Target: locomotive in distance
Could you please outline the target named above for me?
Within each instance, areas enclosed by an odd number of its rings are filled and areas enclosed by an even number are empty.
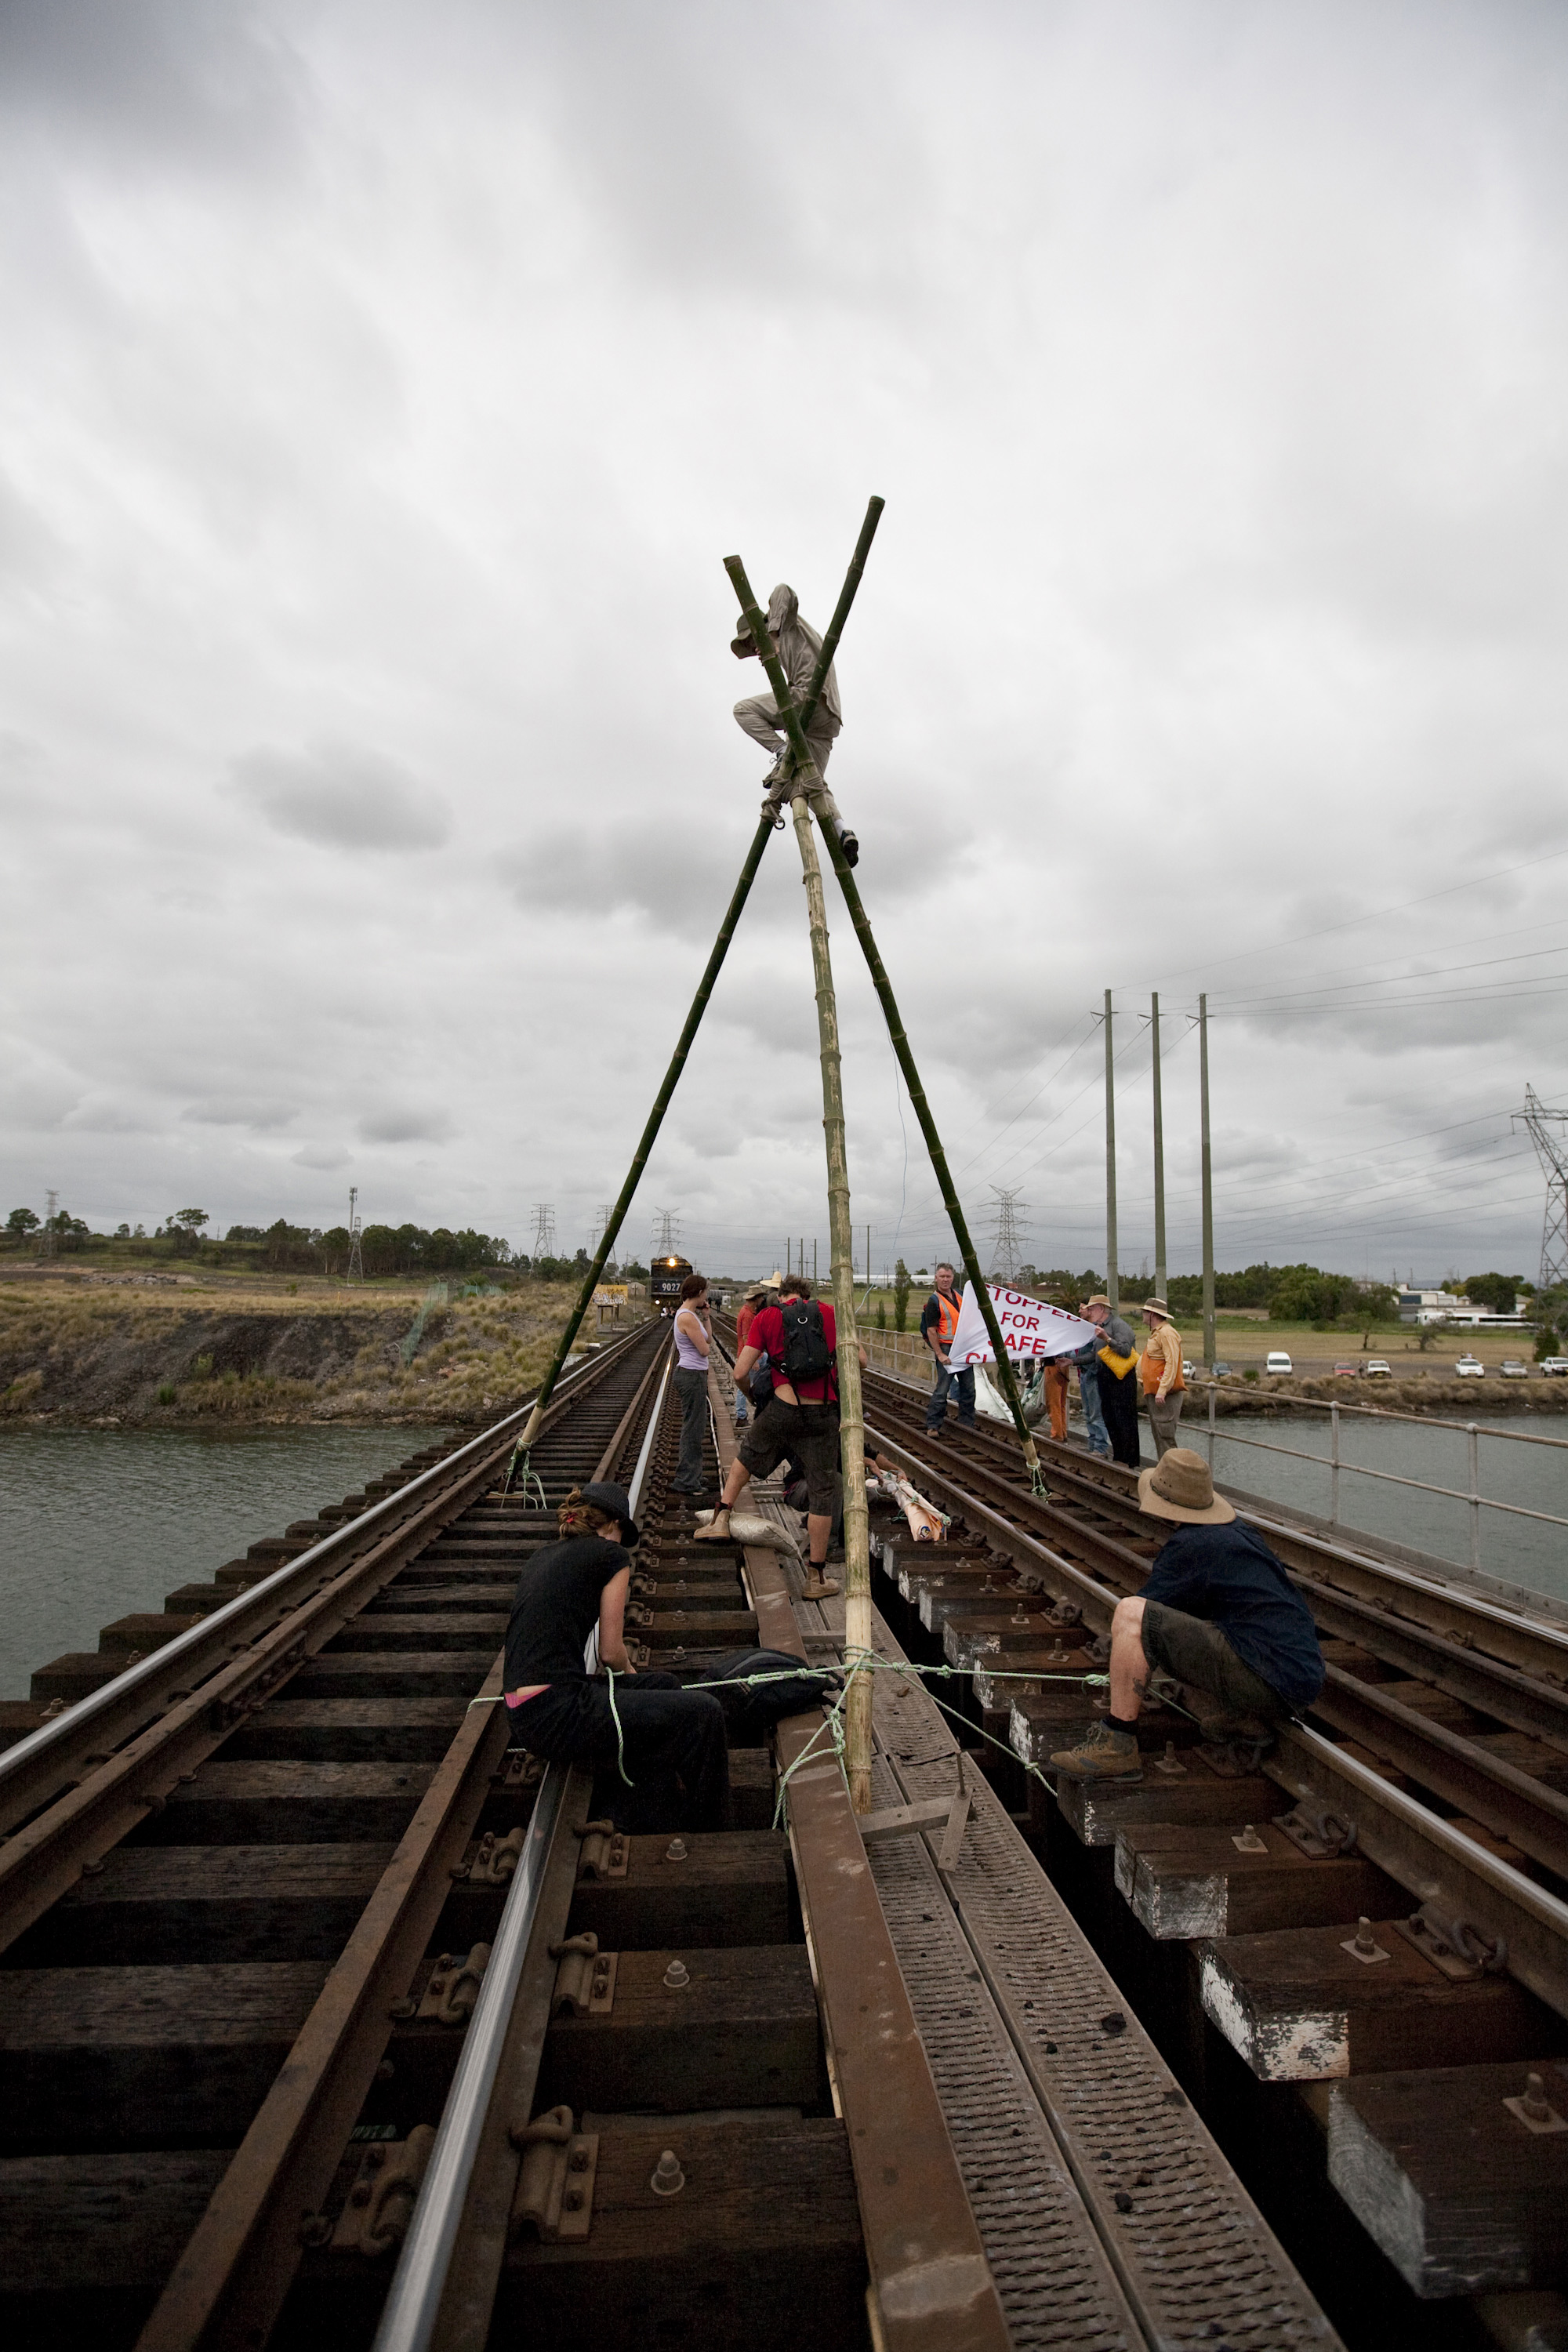
[[[661,1317],[673,1317],[679,1303],[682,1282],[693,1270],[690,1262],[682,1256],[668,1255],[652,1260],[650,1270],[650,1298],[656,1313]]]

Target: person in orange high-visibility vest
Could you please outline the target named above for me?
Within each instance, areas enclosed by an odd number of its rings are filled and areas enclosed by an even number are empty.
[[[926,1434],[937,1434],[945,1422],[950,1392],[956,1400],[960,1427],[975,1426],[975,1382],[973,1366],[952,1370],[948,1356],[958,1325],[960,1302],[955,1286],[956,1269],[945,1261],[935,1268],[935,1288],[929,1297],[921,1316],[921,1333],[935,1360],[934,1383],[926,1415]]]
[[[1158,1459],[1175,1445],[1185,1386],[1180,1337],[1170,1318],[1165,1300],[1151,1297],[1141,1309],[1151,1335],[1142,1360],[1143,1391]]]

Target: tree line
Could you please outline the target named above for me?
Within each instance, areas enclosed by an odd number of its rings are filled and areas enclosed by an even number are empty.
[[[121,1223],[113,1234],[94,1234],[84,1221],[63,1208],[47,1222],[27,1207],[12,1210],[4,1225],[4,1243],[13,1250],[40,1252],[47,1239],[59,1255],[113,1247],[118,1253],[157,1259],[173,1257],[216,1266],[235,1265],[272,1272],[342,1276],[348,1269],[353,1240],[347,1226],[307,1227],[279,1218],[268,1227],[236,1223],[220,1236],[205,1231],[212,1223],[209,1213],[194,1207],[174,1212],[149,1234],[142,1224]],[[397,1226],[370,1223],[360,1229],[361,1260],[366,1277],[500,1272],[541,1281],[581,1282],[592,1261],[584,1247],[571,1256],[513,1255],[507,1240],[471,1229],[423,1228],[407,1222]],[[647,1281],[647,1266],[626,1263],[613,1278]]]

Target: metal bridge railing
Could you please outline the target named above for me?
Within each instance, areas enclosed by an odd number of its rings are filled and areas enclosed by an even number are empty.
[[[1568,1517],[1508,1502],[1481,1493],[1479,1482],[1479,1439],[1483,1435],[1500,1442],[1552,1448],[1568,1454],[1568,1440],[1386,1409],[1291,1395],[1279,1401],[1291,1410],[1326,1411],[1330,1419],[1331,1444],[1328,1457],[1308,1450],[1224,1431],[1224,1443],[1266,1451],[1327,1468],[1330,1474],[1330,1526],[1340,1527],[1340,1485],[1342,1473],[1410,1488],[1466,1505],[1468,1508],[1470,1567],[1479,1571],[1481,1566],[1481,1511],[1489,1510],[1568,1528]],[[1372,1420],[1404,1422],[1426,1429],[1450,1429],[1467,1438],[1468,1484],[1463,1490],[1342,1459],[1340,1440],[1341,1416],[1346,1414]],[[1239,1382],[1204,1381],[1207,1398],[1207,1453],[1212,1474],[1216,1433],[1216,1397],[1221,1393],[1247,1394]]]

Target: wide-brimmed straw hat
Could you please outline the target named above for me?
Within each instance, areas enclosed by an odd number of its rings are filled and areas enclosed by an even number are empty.
[[[1139,1474],[1140,1511],[1149,1516],[1180,1523],[1225,1525],[1237,1517],[1233,1505],[1215,1495],[1211,1472],[1204,1457],[1189,1448],[1172,1447],[1155,1465]]]
[[[1158,1297],[1152,1297],[1142,1302],[1139,1311],[1142,1313],[1154,1313],[1166,1319],[1170,1319],[1170,1310],[1166,1301]]]
[[[616,1517],[619,1524],[619,1541],[628,1549],[639,1542],[639,1531],[630,1514],[629,1500],[624,1486],[609,1482],[593,1482],[580,1489],[583,1502],[604,1516]]]
[[[1085,1307],[1102,1307],[1111,1312],[1111,1303],[1105,1294],[1095,1294],[1084,1302]]]

